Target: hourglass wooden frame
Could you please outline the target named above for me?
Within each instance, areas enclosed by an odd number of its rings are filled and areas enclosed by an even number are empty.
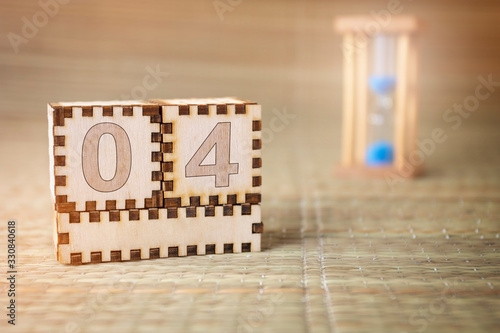
[[[393,16],[382,21],[370,16],[348,16],[338,17],[334,22],[335,31],[343,35],[342,47],[343,53],[343,124],[341,165],[338,169],[338,173],[343,176],[365,176],[382,177],[392,172],[404,177],[413,177],[420,173],[422,168],[422,163],[412,163],[409,158],[411,153],[416,151],[418,102],[418,91],[417,87],[418,77],[417,33],[421,28],[420,22],[413,16]],[[395,76],[397,81],[394,92],[394,151],[393,162],[389,165],[381,167],[372,167],[367,165],[365,160],[367,147],[368,118],[368,97],[369,46],[372,39],[378,34],[387,34],[395,37]]]

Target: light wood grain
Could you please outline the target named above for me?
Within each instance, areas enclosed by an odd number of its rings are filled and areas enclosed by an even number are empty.
[[[419,42],[419,36],[411,36],[408,55],[408,89],[407,128],[406,151],[410,154],[417,149],[418,131],[418,116],[419,112],[418,108],[420,95],[419,83],[419,48],[418,50]]]
[[[367,135],[368,127],[368,60],[369,62],[368,53],[368,46],[358,47],[355,59],[355,88],[354,93],[355,107],[352,111],[354,114],[354,118],[356,123],[355,130],[353,134],[355,143],[355,151],[354,153],[356,165],[364,165],[366,160]]]
[[[396,74],[397,82],[395,92],[394,123],[395,128],[394,129],[394,165],[397,170],[401,170],[404,166],[408,157],[407,144],[408,136],[408,127],[412,125],[407,123],[410,121],[408,113],[408,95],[410,94],[409,89],[409,64],[410,34],[403,33],[397,37],[396,56],[397,61],[396,70]]]
[[[355,60],[354,41],[352,33],[346,33],[343,38],[343,65],[343,97],[342,148],[342,165],[345,167],[351,167],[354,163],[354,138],[355,132],[354,113],[351,111],[354,109],[355,101]]]

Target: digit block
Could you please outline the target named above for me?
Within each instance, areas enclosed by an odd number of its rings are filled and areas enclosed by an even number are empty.
[[[154,100],[162,106],[162,136],[163,170],[165,207],[174,207],[198,205],[243,204],[241,203],[259,204],[261,199],[261,107],[255,103],[232,98],[213,99]]]
[[[260,211],[261,167],[261,108],[255,103],[232,98],[118,102],[54,103],[48,105],[51,176],[51,184],[55,209],[55,239],[57,258],[61,263],[76,264],[160,258],[164,257],[256,251],[260,251],[260,234],[263,230]]]
[[[51,162],[53,169],[51,180],[55,201],[55,208],[57,212],[93,211],[138,208],[162,207],[161,180],[154,176],[160,173],[161,165],[154,157],[154,153],[159,153],[161,145],[154,135],[159,136],[161,119],[158,105],[150,103],[139,103],[117,104],[120,102],[97,103],[62,103],[49,105],[49,128],[53,133],[50,137],[52,149]]]

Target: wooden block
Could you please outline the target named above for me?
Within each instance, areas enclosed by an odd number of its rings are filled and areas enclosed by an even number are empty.
[[[211,205],[238,204],[247,202],[245,196],[261,194],[261,184],[261,107],[257,104],[242,100],[230,98],[215,99],[157,100],[151,101],[161,105],[162,119],[162,137],[161,150],[163,154],[163,194],[167,205],[173,205],[170,199],[181,200],[179,206],[191,206],[190,197],[200,197],[200,206]],[[217,204],[213,201],[217,196]]]
[[[260,236],[259,232],[261,191],[261,107],[255,103],[232,98],[168,100],[144,102],[53,103],[48,106],[50,148],[51,182],[55,208],[57,258],[61,263],[76,264],[126,261],[167,257],[240,252],[260,249]]]
[[[161,190],[161,163],[152,161],[152,153],[160,153],[160,124],[150,122],[151,109],[156,109],[159,116],[159,105],[135,102],[124,106],[119,102],[95,102],[93,103],[68,103],[50,104],[48,108],[52,143],[50,150],[51,157],[53,197],[67,195],[67,204],[57,206],[58,213],[70,209],[77,211],[89,211],[86,206],[86,202],[96,202],[96,207],[90,210],[103,210],[126,209],[126,200],[136,200],[136,208],[144,208],[145,199],[153,198],[153,191]],[[133,115],[129,113],[122,114],[124,109],[134,110]],[[143,108],[148,108],[148,115],[143,115]],[[64,117],[61,121],[61,111]]]
[[[129,218],[129,214],[122,212],[120,222],[112,222],[109,214],[102,212],[99,223],[89,223],[89,212],[81,212],[80,223],[70,223],[69,218],[70,213],[56,213],[56,220],[58,220],[57,239],[58,259],[61,263],[74,264],[161,258],[167,257],[225,253],[238,253],[248,251],[260,251],[260,233],[262,229],[260,205],[252,205],[251,215],[242,215],[242,205],[236,205],[232,207],[233,215],[224,215],[225,206],[212,206],[213,216],[209,216],[205,214],[206,207],[189,207],[189,209],[196,209],[196,217],[188,217],[188,207],[175,208],[157,208],[158,220],[150,215],[150,210],[146,209],[130,210],[137,213],[139,219],[133,220]],[[172,219],[168,219],[169,209],[175,209],[177,217]]]

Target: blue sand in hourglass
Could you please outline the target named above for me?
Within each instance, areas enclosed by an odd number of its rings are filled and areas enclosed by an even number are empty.
[[[394,156],[394,152],[393,145],[386,141],[377,141],[367,146],[366,159],[366,164],[373,167],[384,166],[389,165],[393,163]]]
[[[377,112],[381,117],[386,118],[391,114],[392,103],[389,107],[382,101],[393,100],[391,95],[394,89],[396,82],[396,78],[391,75],[372,75],[369,79],[369,86],[378,101],[377,104],[379,108]],[[387,140],[381,139],[389,133],[385,131],[383,127],[380,127],[379,131],[382,130],[379,134],[379,140],[374,141],[368,145],[366,153],[366,162],[367,166],[377,167],[391,165],[394,159],[394,148],[392,143]],[[381,124],[387,124],[387,119],[385,119],[377,126],[384,126]]]
[[[386,94],[390,92],[394,89],[396,82],[396,78],[393,76],[371,76],[369,79],[369,85],[371,89],[374,93],[378,95],[382,95]]]

